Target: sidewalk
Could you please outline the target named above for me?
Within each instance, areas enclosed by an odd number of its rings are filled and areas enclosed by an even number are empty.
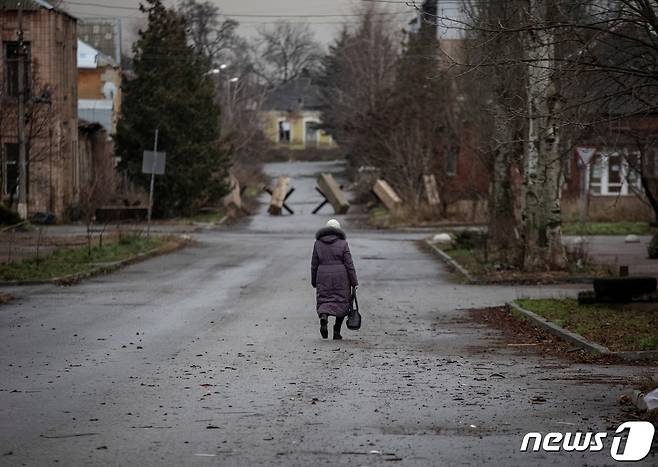
[[[652,236],[639,236],[640,243],[625,243],[625,236],[583,236],[586,247],[586,251],[595,262],[603,264],[611,264],[617,271],[620,265],[627,265],[629,268],[629,273],[634,276],[641,275],[658,276],[658,260],[652,260],[648,258],[647,248]],[[564,243],[571,246],[575,240],[581,237],[573,236],[564,236]]]

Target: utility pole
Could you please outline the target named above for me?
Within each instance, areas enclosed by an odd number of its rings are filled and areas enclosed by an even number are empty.
[[[25,50],[23,24],[23,3],[18,1],[18,29],[17,33],[18,39],[18,74],[17,78],[18,90],[18,128],[19,164],[19,186],[18,213],[22,219],[27,219],[27,174],[25,112],[26,84],[26,77],[24,73],[25,69]]]
[[[159,129],[157,127],[155,131],[155,136],[153,153],[153,157],[151,171],[150,189],[149,200],[148,212],[147,221],[147,239],[150,238],[150,230],[152,213],[154,193],[154,185],[156,165],[158,140]]]

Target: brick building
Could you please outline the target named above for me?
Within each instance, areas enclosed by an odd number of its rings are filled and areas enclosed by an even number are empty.
[[[656,218],[647,199],[642,178],[654,195],[658,192],[658,115],[640,114],[635,116],[611,118],[609,122],[596,125],[576,139],[565,168],[565,181],[563,193],[562,208],[564,219],[570,221],[579,220],[581,216],[590,221],[650,221]]]
[[[23,72],[26,77],[26,140],[28,192],[28,213],[52,212],[60,219],[66,216],[70,208],[78,202],[81,174],[78,153],[77,82],[76,52],[77,48],[76,19],[44,0],[23,0],[23,26],[27,60]],[[1,195],[4,202],[15,209],[17,201],[18,169],[18,142],[17,119],[19,62],[17,58],[18,4],[17,0],[0,0],[0,38],[2,49],[0,64],[0,111]]]
[[[77,57],[78,77],[78,115],[80,119],[100,123],[109,134],[114,135],[120,112],[121,102],[121,70],[112,57],[105,55],[82,40],[78,40],[78,53]]]

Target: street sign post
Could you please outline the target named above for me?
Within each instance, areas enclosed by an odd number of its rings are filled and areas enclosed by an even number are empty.
[[[577,164],[580,175],[580,222],[582,223],[586,222],[587,218],[589,199],[589,177],[588,173],[589,169],[589,165],[596,152],[596,148],[592,147],[576,147],[576,152],[578,157]]]
[[[142,173],[149,174],[160,175],[164,175],[165,172],[166,154],[165,152],[157,152],[146,150],[143,154]]]
[[[143,155],[142,172],[151,175],[148,211],[147,218],[147,238],[150,238],[150,231],[154,193],[154,183],[155,175],[162,175],[165,173],[166,157],[166,152],[157,152],[159,129],[155,129],[155,138],[153,151],[144,151]]]

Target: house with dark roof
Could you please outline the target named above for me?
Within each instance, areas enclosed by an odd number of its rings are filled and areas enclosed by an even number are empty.
[[[562,206],[564,218],[568,220],[583,219],[594,221],[608,221],[625,220],[640,221],[653,220],[654,216],[649,198],[658,196],[658,84],[653,76],[649,77],[651,69],[655,69],[654,58],[645,44],[651,43],[651,33],[633,24],[628,24],[620,31],[602,36],[582,53],[597,66],[598,71],[580,75],[578,80],[571,80],[571,87],[565,86],[565,97],[571,98],[570,92],[575,92],[574,102],[581,102],[579,114],[586,125],[566,143],[573,147],[565,171],[565,183]]]
[[[308,77],[302,77],[287,82],[277,87],[268,94],[264,102],[260,115],[263,128],[268,138],[275,143],[293,149],[320,148],[332,148],[336,146],[332,137],[321,129],[321,119],[322,101],[319,89]]]

